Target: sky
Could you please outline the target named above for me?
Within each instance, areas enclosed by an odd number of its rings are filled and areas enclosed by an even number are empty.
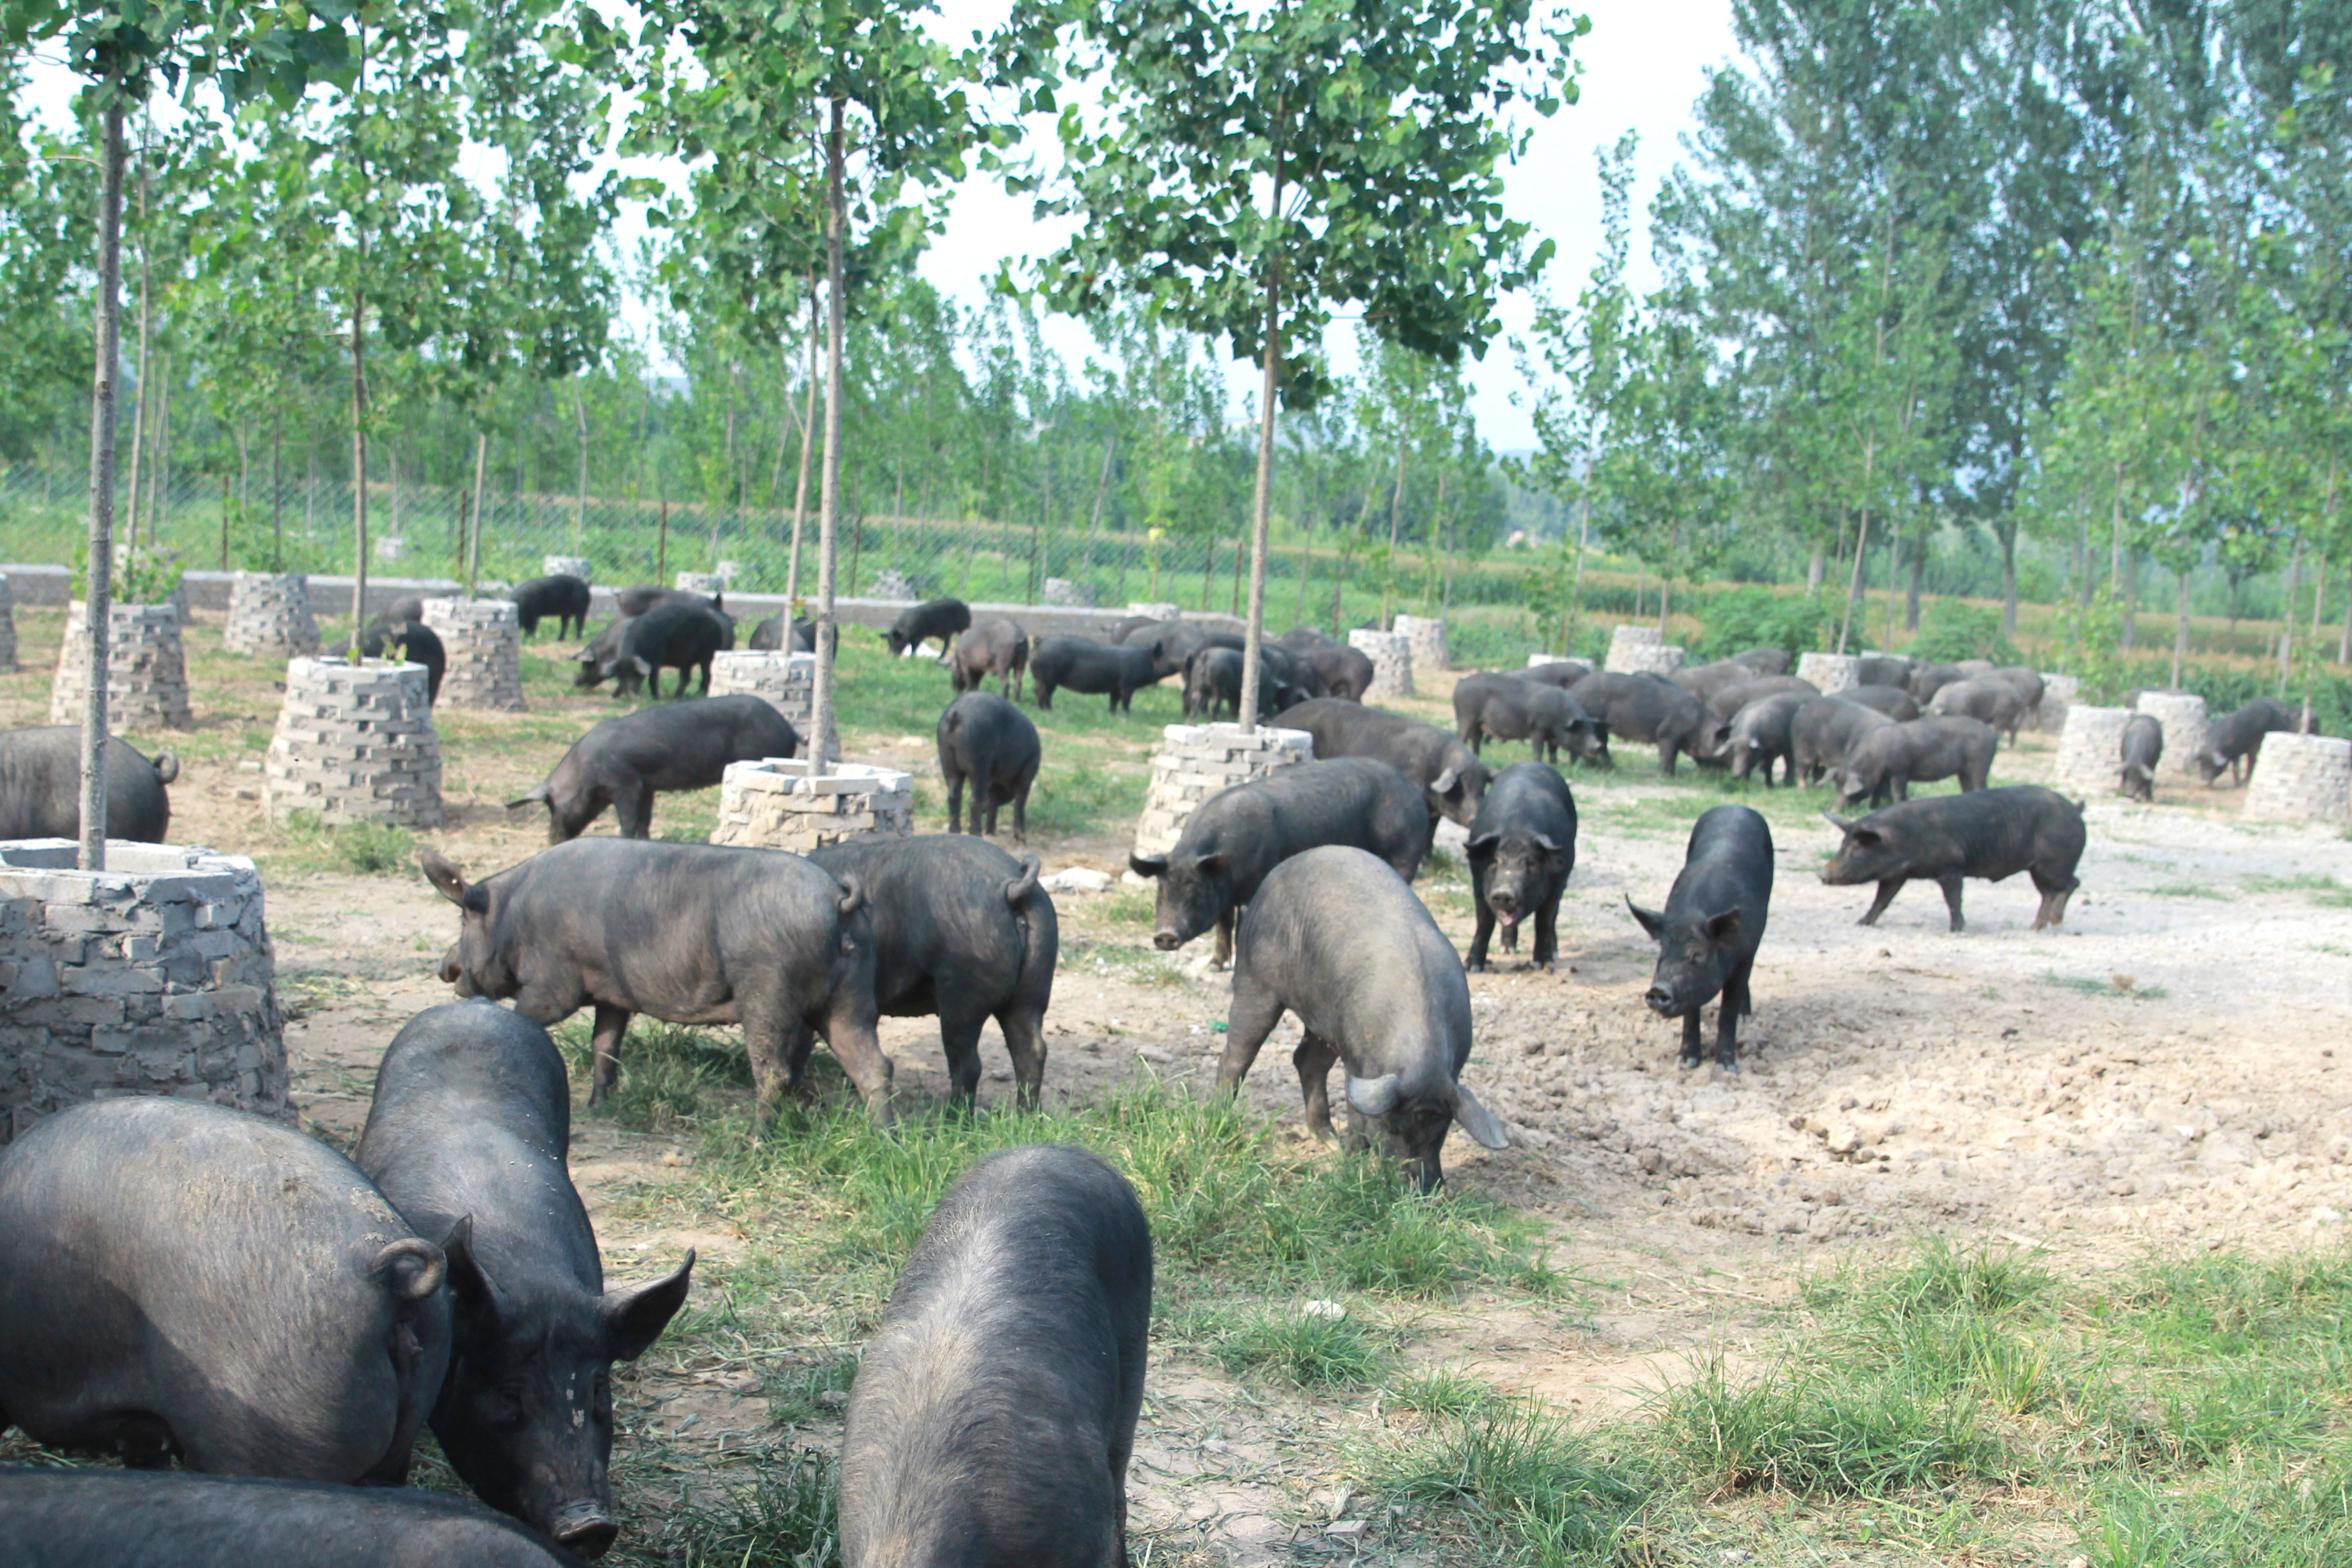
[[[1526,156],[1505,173],[1505,208],[1557,246],[1546,283],[1563,300],[1575,297],[1601,244],[1601,199],[1595,154],[1630,129],[1640,132],[1633,205],[1636,226],[1629,279],[1638,290],[1654,283],[1644,226],[1648,204],[1663,177],[1683,155],[1681,141],[1709,67],[1729,62],[1734,51],[1728,0],[1597,0],[1587,7],[1593,26],[1574,50],[1581,68],[1580,101],[1538,121]],[[953,199],[943,230],[919,265],[924,277],[964,303],[978,303],[1003,262],[1049,250],[1059,235],[1032,221],[1031,198],[1010,196],[992,180],[975,177]],[[1474,413],[1490,447],[1506,452],[1528,448],[1535,441],[1522,379],[1507,340],[1527,328],[1532,317],[1533,297],[1518,293],[1502,300],[1503,336],[1470,371]],[[942,33],[960,42],[1002,20],[1007,0],[940,0]],[[61,66],[36,61],[31,89],[38,110],[60,112],[76,85]],[[1046,342],[1076,363],[1084,357],[1090,341],[1079,324],[1057,318],[1046,326]],[[1227,374],[1234,416],[1240,418],[1257,388],[1255,369],[1235,363]],[[1342,374],[1355,367],[1352,327],[1336,322],[1325,346]],[[630,247],[644,226],[632,219],[618,237]]]

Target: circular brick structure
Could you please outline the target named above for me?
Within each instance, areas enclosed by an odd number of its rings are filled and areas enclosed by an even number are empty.
[[[545,575],[570,575],[593,584],[592,567],[589,558],[562,555],[548,555],[543,558],[542,571]]]
[[[519,711],[524,708],[520,670],[520,626],[519,606],[509,599],[427,598],[424,602],[425,625],[440,637],[446,654],[446,667],[438,701],[453,707]]]
[[[1367,655],[1373,666],[1375,676],[1363,696],[1368,700],[1413,696],[1412,644],[1404,635],[1358,628],[1349,632],[1349,645]]]
[[[719,652],[713,659],[709,696],[714,697],[742,694],[762,697],[801,732],[806,732],[810,721],[815,658],[814,654],[740,650]]]
[[[1416,616],[1400,614],[1393,617],[1391,630],[1407,637],[1413,670],[1423,675],[1451,670],[1450,654],[1447,645],[1444,623],[1442,618]]]
[[[808,760],[767,759],[729,764],[723,774],[718,824],[709,839],[712,844],[779,848],[803,854],[824,845],[862,838],[908,836],[912,830],[912,775],[906,772],[837,762],[832,773],[812,777]]]
[[[308,599],[306,575],[299,574],[269,574],[240,572],[234,575],[224,641],[232,651],[251,655],[272,655],[282,658],[309,657],[320,651],[320,636]]]
[[[1312,737],[1308,732],[1261,725],[1245,737],[1235,724],[1220,723],[1202,725],[1170,725],[1163,729],[1163,742],[1154,755],[1143,809],[1138,824],[1133,853],[1147,857],[1166,854],[1176,844],[1189,817],[1202,801],[1235,784],[1266,776],[1279,768],[1313,760]]]
[[[274,954],[265,924],[261,883],[252,860],[195,848],[110,841],[103,872],[79,871],[74,843],[55,839],[0,843],[0,1144],[45,1116],[87,1100],[126,1094],[155,1094],[203,1100],[270,1115],[290,1118],[282,1016],[274,991]]]
[[[1860,656],[1808,651],[1800,657],[1795,673],[1797,678],[1809,681],[1825,695],[1853,689],[1859,686]]]
[[[13,617],[13,594],[8,576],[0,574],[0,672],[15,672],[18,668],[16,638]]]
[[[2081,681],[2076,677],[2043,672],[2043,695],[2037,715],[2037,726],[2041,731],[2055,733],[2063,731],[2068,710],[2080,700]]]
[[[1652,627],[1622,625],[1614,628],[1603,668],[1611,673],[1633,673],[1649,672],[1670,675],[1685,664],[1685,649],[1678,646],[1664,644],[1662,633]]]
[[[264,766],[264,804],[272,818],[295,810],[313,811],[332,823],[375,821],[413,827],[437,826],[442,820],[442,764],[423,665],[371,660],[356,667],[341,658],[293,659],[287,668],[286,696]]]
[[[2205,700],[2200,696],[2143,691],[2137,700],[2137,711],[2156,718],[2164,734],[2164,752],[2158,763],[2159,775],[2201,780],[2194,760],[2207,746],[2210,729]]]
[[[2246,816],[2334,826],[2352,819],[2352,740],[2274,731],[2263,738],[2242,806]]]
[[[2120,788],[2122,732],[2133,715],[2132,709],[2094,707],[2077,703],[2067,710],[2053,766],[2054,787],[2088,795],[2113,795]]]
[[[129,731],[192,728],[194,722],[186,682],[178,610],[171,604],[118,605],[110,607],[108,712],[110,728]],[[49,723],[77,723],[82,720],[86,675],[86,610],[84,601],[70,602],[51,698]]]

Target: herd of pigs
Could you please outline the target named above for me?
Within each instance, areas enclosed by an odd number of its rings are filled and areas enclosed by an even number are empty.
[[[953,688],[937,731],[950,831],[787,852],[651,840],[655,795],[716,784],[729,762],[796,754],[801,737],[764,700],[724,697],[653,706],[596,722],[517,805],[545,808],[550,847],[479,880],[429,849],[423,869],[460,919],[439,971],[462,1000],[419,1013],[392,1041],[352,1158],[278,1122],[183,1099],[101,1100],[45,1119],[0,1154],[0,1420],[47,1447],[119,1456],[126,1469],[0,1468],[0,1531],[11,1560],[45,1564],[544,1564],[598,1555],[613,1542],[611,1365],[647,1350],[688,1298],[694,1255],[665,1279],[607,1289],[593,1231],[567,1171],[571,1092],[549,1026],[593,1008],[591,1104],[613,1092],[631,1018],[742,1027],[761,1123],[803,1088],[814,1041],[825,1041],[877,1123],[891,1120],[892,1065],[876,1037],[879,1016],[937,1016],[955,1103],[974,1102],[984,1024],[1000,1025],[1024,1108],[1039,1102],[1059,932],[1037,861],[983,841],[1009,803],[1018,840],[1043,747],[1019,695],[1104,694],[1116,712],[1141,688],[1181,674],[1188,715],[1237,710],[1242,639],[1138,617],[1099,640],[1026,635],[950,599],[910,607],[886,636],[894,654],[937,640]],[[1460,680],[1454,732],[1362,704],[1372,669],[1361,653],[1302,630],[1260,648],[1263,714],[1313,737],[1315,757],[1209,798],[1166,854],[1130,858],[1156,886],[1155,945],[1171,951],[1210,932],[1234,987],[1218,1090],[1233,1095],[1286,1012],[1303,1026],[1293,1058],[1314,1132],[1396,1160],[1420,1191],[1437,1187],[1451,1128],[1499,1149],[1507,1131],[1460,1079],[1472,1048],[1471,973],[1533,921],[1532,963],[1552,967],[1579,820],[1558,756],[1606,766],[1612,738],[1772,783],[1830,784],[1839,803],[1878,807],[1849,820],[1823,881],[1877,885],[1867,925],[1911,879],[1937,882],[1960,931],[1962,880],[2028,874],[2042,899],[2035,930],[2062,921],[2085,839],[2082,805],[2042,787],[1986,787],[1995,745],[2041,702],[2032,672],[1865,658],[1859,687],[1823,696],[1768,649],[1665,677],[1598,672],[1569,661]],[[1129,1183],[1091,1152],[1038,1144],[983,1160],[950,1190],[906,1267],[852,1387],[840,1466],[840,1539],[845,1563],[1110,1564],[1125,1563],[1125,1474],[1139,1416],[1152,1285],[1152,1237]],[[1702,1008],[1719,1000],[1713,1063],[1731,1073],[1772,892],[1774,846],[1761,814],[1730,803],[1703,814],[1663,908],[1629,907],[1661,950],[1647,1005],[1681,1024],[1681,1065],[1702,1066]],[[645,587],[582,652],[578,683],[632,692],[709,666],[735,633],[718,600]],[[0,837],[74,837],[74,730],[0,732]],[[1443,817],[1466,828],[1476,929],[1460,955],[1411,889]],[[160,842],[177,763],[111,743],[110,834]],[[457,1473],[489,1508],[398,1489],[427,1425]],[[585,631],[586,584],[549,578],[517,590],[524,622]],[[2286,715],[2246,710],[2213,727],[2208,779],[2247,755]],[[414,607],[396,605],[369,633],[437,672],[439,649]],[[2136,724],[2124,738],[2120,784],[2144,790],[2162,742]],[[814,626],[759,625],[752,647],[814,646]],[[1490,770],[1486,741],[1528,742],[1533,758]],[[1962,794],[1909,799],[1910,784],[1952,776]],[[1334,1128],[1331,1068],[1340,1068],[1346,1129]],[[581,837],[609,808],[620,837]]]

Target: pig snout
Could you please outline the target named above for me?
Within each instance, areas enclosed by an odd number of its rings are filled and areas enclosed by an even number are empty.
[[[1662,984],[1654,984],[1647,991],[1644,997],[1645,1003],[1654,1013],[1670,1016],[1679,1011],[1675,1005],[1675,994],[1671,988]]]
[[[1496,888],[1489,890],[1488,900],[1491,909],[1507,923],[1516,923],[1519,902],[1517,893],[1507,888]]]
[[[604,1554],[617,1540],[619,1524],[604,1507],[591,1500],[583,1500],[565,1505],[551,1520],[549,1531],[560,1544],[583,1559],[593,1560]]]
[[[1182,945],[1182,939],[1173,928],[1162,928],[1155,931],[1153,941],[1156,949],[1164,952],[1174,951]]]
[[[445,951],[439,968],[440,978],[446,984],[456,986],[462,986],[464,973],[456,947]]]

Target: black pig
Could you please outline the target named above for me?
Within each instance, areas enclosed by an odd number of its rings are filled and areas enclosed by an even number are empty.
[[[1713,718],[1703,701],[1669,681],[1636,675],[1602,672],[1589,676],[1570,689],[1580,708],[1604,725],[1615,741],[1656,743],[1660,770],[1672,776],[1678,758],[1686,753],[1696,762],[1717,756],[1709,734]]]
[[[2193,759],[2209,788],[2217,783],[2222,772],[2229,772],[2234,784],[2251,779],[2263,737],[2273,731],[2294,731],[2297,727],[2296,717],[2284,704],[2269,699],[2256,699],[2211,725],[2208,731],[2205,745]]]
[[[1153,661],[1148,648],[1097,643],[1072,636],[1054,636],[1042,639],[1031,656],[1028,668],[1033,691],[1040,710],[1050,710],[1053,692],[1061,689],[1089,695],[1108,694],[1109,711],[1130,710],[1133,692],[1155,683]]]
[[[1996,731],[1977,719],[1954,715],[1925,718],[1872,728],[1857,738],[1833,778],[1833,790],[1841,806],[1868,799],[1875,805],[1908,799],[1908,784],[1957,777],[1962,793],[1985,789],[1998,744]]]
[[[974,690],[956,698],[940,715],[936,736],[940,763],[949,796],[950,833],[961,832],[962,795],[968,780],[972,787],[971,832],[994,835],[1001,805],[1013,805],[1015,844],[1025,843],[1025,808],[1042,758],[1041,743],[1034,722],[1003,697]]]
[[[1549,970],[1558,961],[1557,919],[1559,903],[1574,866],[1578,816],[1570,787],[1551,767],[1531,762],[1512,764],[1496,776],[1469,830],[1467,847],[1475,902],[1475,930],[1465,966],[1474,973],[1486,968],[1490,939],[1499,921],[1505,952],[1517,952],[1519,924],[1530,914],[1535,918],[1534,967]]]
[[[0,731],[0,840],[79,837],[79,773],[81,730],[78,724]],[[166,842],[171,806],[165,787],[178,777],[179,763],[173,752],[161,752],[152,763],[125,742],[110,735],[104,749],[107,785],[106,837],[149,844]]]
[[[1701,815],[1689,839],[1685,866],[1677,876],[1663,912],[1628,903],[1628,909],[1662,950],[1645,1001],[1654,1013],[1683,1021],[1679,1065],[1687,1069],[1701,1065],[1701,1009],[1720,995],[1714,1060],[1723,1071],[1738,1072],[1738,1019],[1753,1012],[1751,977],[1755,957],[1765,932],[1773,880],[1774,847],[1766,820],[1750,807],[1726,804]]]
[[[383,658],[387,647],[396,651],[405,662],[420,664],[427,676],[428,707],[436,701],[446,669],[446,650],[439,637],[419,618],[369,626],[362,635],[362,650],[363,658]]]
[[[1810,787],[1832,772],[1842,769],[1853,745],[1864,735],[1893,722],[1886,715],[1859,703],[1846,700],[1842,695],[1810,699],[1801,703],[1790,721],[1790,763],[1800,783]]]
[[[1008,618],[997,617],[982,622],[962,633],[956,641],[950,665],[951,689],[958,693],[978,690],[991,675],[1000,677],[1003,696],[1018,699],[1030,651],[1029,640],[1019,625]]]
[[[1876,898],[1859,923],[1873,926],[1908,879],[1935,879],[1945,893],[1951,932],[1963,931],[1962,889],[1964,877],[2000,881],[2021,870],[2029,872],[2042,900],[2032,930],[2061,926],[2067,901],[2079,883],[2074,873],[2086,841],[2082,805],[2040,786],[2020,785],[1900,803],[1851,822],[1824,815],[1845,837],[1843,845],[1821,874],[1822,882],[1835,887],[1877,882]]]
[[[649,839],[655,796],[659,792],[688,791],[717,786],[730,762],[796,757],[800,737],[772,704],[755,695],[716,697],[684,707],[647,709],[603,720],[574,742],[544,783],[508,804],[509,810],[536,803],[547,806],[550,844],[561,844],[583,834],[608,805],[614,810],[621,837]]]
[[[601,668],[601,678],[614,680],[617,697],[634,697],[643,684],[651,697],[659,699],[659,673],[666,668],[678,671],[674,699],[685,696],[690,670],[699,669],[701,693],[709,693],[711,667],[717,654],[732,645],[732,626],[719,612],[694,605],[672,603],[658,605],[623,624],[613,658]]]
[[[575,574],[559,574],[529,580],[516,585],[508,595],[517,605],[521,630],[526,639],[534,636],[541,618],[556,618],[558,637],[571,636],[583,630],[591,602],[591,585]]]
[[[2119,741],[2120,773],[2118,790],[2127,797],[2144,802],[2153,802],[2156,766],[2163,754],[2164,738],[2160,722],[2148,714],[2135,714],[2127,721]]]
[[[901,1275],[852,1386],[840,1458],[839,1523],[844,1568],[911,1568],[918,1563],[978,1568],[1121,1568],[1126,1563],[1126,1476],[1143,1395],[1153,1277],[1150,1229],[1130,1185],[1098,1155],[1076,1148],[1042,1143],[999,1152],[976,1163],[945,1194]]]
[[[599,1557],[617,1537],[608,1472],[613,1430],[610,1366],[649,1349],[687,1298],[695,1254],[663,1280],[606,1291],[594,1232],[567,1171],[571,1097],[562,1057],[544,1029],[515,1013],[476,1002],[428,1007],[404,1026],[383,1058],[355,1161],[403,1217],[424,1235],[446,1237],[452,1340],[446,1376],[429,1420],[450,1465],[483,1501],[530,1523],[583,1557]]]
[[[1538,761],[1553,762],[1563,748],[1572,756],[1607,764],[1607,727],[1581,710],[1567,691],[1507,673],[1468,675],[1457,683],[1452,697],[1459,734],[1475,754],[1482,754],[1484,739],[1528,741]]]
[[[1313,737],[1314,753],[1320,760],[1360,755],[1387,762],[1421,787],[1433,816],[1443,816],[1465,826],[1474,819],[1492,772],[1456,737],[1431,724],[1334,697],[1308,700],[1282,711],[1277,721],[1282,727],[1305,731]]]
[[[910,605],[900,612],[883,637],[892,656],[901,655],[935,637],[940,644],[940,659],[946,660],[958,636],[971,628],[973,621],[968,605],[950,596]]]

